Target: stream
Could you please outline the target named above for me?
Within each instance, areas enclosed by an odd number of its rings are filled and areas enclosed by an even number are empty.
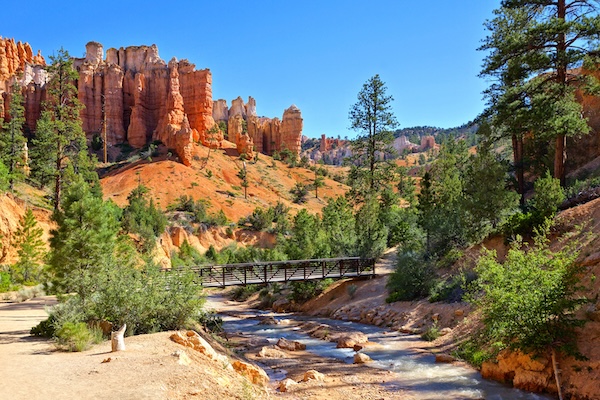
[[[273,345],[281,338],[298,341],[305,344],[307,351],[319,356],[338,359],[351,365],[355,352],[351,349],[338,349],[335,342],[330,342],[314,338],[301,331],[296,323],[311,321],[339,327],[349,331],[360,331],[368,335],[370,341],[380,345],[366,348],[362,351],[373,359],[370,367],[384,369],[398,373],[398,379],[389,381],[384,384],[388,390],[407,389],[417,398],[425,400],[434,399],[484,399],[488,400],[541,399],[552,399],[556,397],[531,393],[511,388],[496,382],[482,379],[478,371],[458,365],[435,363],[435,356],[428,353],[420,353],[411,348],[413,343],[419,340],[419,336],[402,334],[398,332],[389,332],[374,326],[322,318],[307,317],[302,315],[265,313],[257,310],[253,310],[238,317],[223,315],[224,328],[227,333],[241,333],[245,335],[268,340]],[[292,322],[276,325],[259,325],[259,320],[256,316],[272,315],[278,320],[289,320]],[[274,382],[285,378],[286,371],[271,369],[265,366],[265,370]]]

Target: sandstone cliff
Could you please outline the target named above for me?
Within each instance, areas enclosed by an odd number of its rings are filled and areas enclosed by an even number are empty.
[[[269,155],[287,149],[296,154],[300,155],[303,124],[301,111],[294,105],[284,111],[283,119],[261,117],[257,116],[255,99],[249,97],[248,102],[244,103],[241,96],[231,101],[231,107],[227,106],[226,100],[220,99],[213,102],[213,121],[222,121],[227,124],[228,140],[237,145],[238,153],[247,155],[250,159],[253,150]]]
[[[8,106],[10,99],[9,94],[12,84],[17,80],[24,89],[24,93],[27,110],[26,115],[26,128],[28,132],[33,131],[36,121],[39,116],[40,108],[41,103],[44,99],[41,92],[35,89],[46,83],[47,76],[46,72],[43,68],[45,65],[45,61],[39,50],[34,56],[31,46],[27,43],[17,42],[13,39],[4,39],[0,36],[0,118],[4,117],[8,110]]]

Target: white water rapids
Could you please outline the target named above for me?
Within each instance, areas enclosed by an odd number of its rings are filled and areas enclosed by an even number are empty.
[[[381,346],[368,347],[362,350],[374,360],[369,366],[398,372],[398,379],[387,381],[384,385],[388,390],[393,391],[401,389],[410,391],[411,395],[423,400],[444,399],[484,399],[488,400],[553,399],[552,396],[535,394],[517,390],[495,382],[482,379],[478,371],[452,364],[436,364],[434,355],[422,354],[411,349],[411,342],[417,341],[419,337],[393,332],[388,332],[373,326],[321,318],[310,318],[310,320],[341,327],[349,331],[361,331],[368,335],[370,341],[377,343]],[[298,341],[307,345],[307,351],[320,356],[339,359],[352,364],[354,352],[352,349],[337,349],[335,343],[313,338],[301,331],[295,324],[259,325],[259,320],[254,318],[240,318],[224,316],[224,329],[228,332],[242,333],[249,336],[266,339],[274,345],[280,337]],[[307,317],[285,314],[271,314],[277,319],[289,319],[300,322],[308,319]],[[265,369],[274,381],[284,379],[285,371],[273,371],[266,367]],[[253,315],[262,315],[257,310]]]

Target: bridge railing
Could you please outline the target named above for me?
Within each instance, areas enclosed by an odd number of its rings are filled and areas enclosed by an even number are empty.
[[[272,282],[286,282],[291,281],[364,276],[375,276],[375,260],[356,257],[349,258],[337,258],[265,262],[261,262],[192,267],[199,274],[205,287],[220,287],[253,284],[264,284]]]

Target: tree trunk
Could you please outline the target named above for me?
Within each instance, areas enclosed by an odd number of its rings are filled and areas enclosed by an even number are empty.
[[[557,387],[558,394],[559,400],[563,400],[562,391],[559,377],[559,373],[558,364],[556,360],[555,350],[552,347],[551,351],[552,361],[554,374]]]
[[[565,175],[564,166],[566,158],[566,135],[560,135],[556,138],[555,147],[554,175],[554,179],[555,178],[560,180],[561,186],[565,186]]]
[[[112,352],[123,351],[125,350],[125,347],[124,336],[126,328],[126,324],[123,324],[123,325],[119,330],[115,332],[111,332],[111,336]]]
[[[512,135],[513,153],[514,163],[515,167],[515,171],[517,182],[517,191],[520,195],[520,204],[524,205],[525,200],[524,193],[524,176],[523,153],[523,138],[517,135]]]

